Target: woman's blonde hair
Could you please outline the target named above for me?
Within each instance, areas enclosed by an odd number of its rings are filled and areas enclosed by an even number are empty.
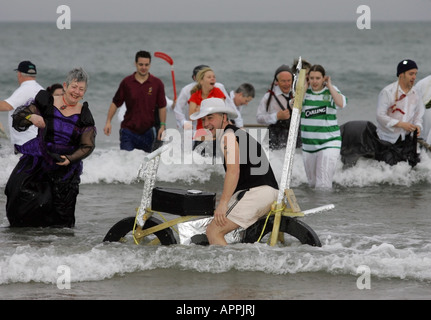
[[[196,76],[196,85],[192,88],[191,93],[192,94],[201,89],[202,89],[200,83],[204,77],[205,73],[209,71],[214,71],[209,67],[205,67],[198,72]]]

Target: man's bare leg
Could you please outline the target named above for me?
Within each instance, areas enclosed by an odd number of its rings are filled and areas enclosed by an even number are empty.
[[[219,226],[215,223],[214,219],[208,226],[206,232],[207,237],[209,241],[210,245],[227,245],[227,243],[224,237],[226,234],[238,228],[240,226],[228,219],[225,221],[227,221],[225,225],[223,226]]]

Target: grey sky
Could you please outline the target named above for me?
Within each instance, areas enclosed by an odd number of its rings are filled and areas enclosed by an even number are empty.
[[[147,0],[46,0],[39,1],[21,0],[8,0],[2,4],[0,12],[0,21],[43,21],[55,23],[60,14],[56,12],[59,5],[63,4],[71,7],[71,21],[115,22],[122,21],[156,22],[177,21],[185,22],[208,21],[214,22],[237,21],[248,21],[252,22],[271,21],[356,21],[360,15],[356,12],[359,5],[366,5],[371,8],[371,21],[431,21],[431,0],[326,0],[322,1],[314,0],[302,0],[298,1],[284,0]]]

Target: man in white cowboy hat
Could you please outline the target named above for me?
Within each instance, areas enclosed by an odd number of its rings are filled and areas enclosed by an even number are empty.
[[[214,136],[223,154],[224,167],[226,172],[223,187],[222,195],[214,213],[214,218],[208,226],[206,233],[210,244],[227,245],[224,235],[240,227],[246,229],[264,215],[270,211],[271,204],[276,200],[278,193],[278,185],[268,159],[260,144],[245,131],[230,124],[229,118],[237,118],[237,112],[225,104],[224,100],[217,98],[210,98],[202,101],[200,111],[194,113],[190,116],[191,120],[202,119],[203,126]]]

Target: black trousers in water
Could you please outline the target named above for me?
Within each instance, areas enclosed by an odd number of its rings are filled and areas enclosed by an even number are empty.
[[[66,174],[68,168],[59,166],[57,170],[49,172],[44,172],[40,163],[30,173],[29,170],[32,166],[32,157],[20,160],[10,176],[5,189],[5,193],[7,197],[6,208],[6,213],[11,227],[67,227],[72,228],[75,224],[75,208],[77,195],[79,194],[79,187],[80,179],[79,174],[74,174],[65,180],[63,178]]]
[[[272,150],[277,150],[285,148],[287,144],[287,140],[289,135],[290,123],[290,119],[286,120],[277,120],[276,124],[272,124],[268,126],[269,134],[269,148]],[[296,148],[300,148],[302,145],[301,136],[299,130],[297,137]]]

